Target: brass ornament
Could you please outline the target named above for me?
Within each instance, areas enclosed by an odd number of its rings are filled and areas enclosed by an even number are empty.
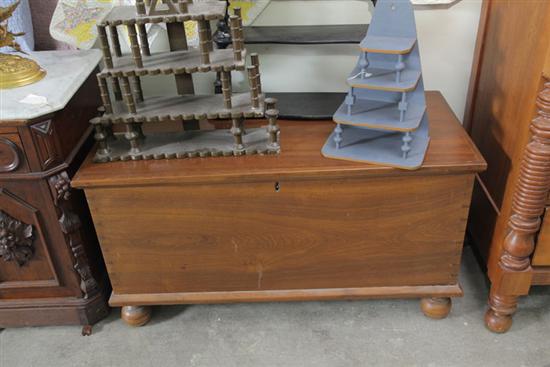
[[[17,55],[0,53],[0,89],[6,89],[19,87],[34,83],[42,79],[46,75],[46,71],[41,68],[35,61]],[[22,33],[13,33],[8,30],[8,20],[21,2],[18,0],[10,6],[4,7],[0,7],[0,47],[9,47],[18,52],[24,53],[14,38],[25,35]]]

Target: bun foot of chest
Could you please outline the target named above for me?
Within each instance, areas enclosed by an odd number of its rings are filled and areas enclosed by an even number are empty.
[[[451,310],[452,304],[450,297],[442,297],[440,298],[425,298],[421,299],[421,309],[424,314],[428,317],[434,319],[442,319],[447,317]]]
[[[150,306],[123,306],[121,310],[121,318],[127,325],[137,327],[142,326],[146,324],[150,321],[152,311]]]

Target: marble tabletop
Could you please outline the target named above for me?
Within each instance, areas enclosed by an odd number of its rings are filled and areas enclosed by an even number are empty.
[[[0,125],[3,120],[28,120],[55,112],[64,108],[83,83],[98,64],[101,58],[100,50],[93,50],[79,51],[74,50],[66,51],[51,51],[31,52],[28,56],[39,63],[47,72],[45,78],[36,83],[19,88],[0,90]],[[25,99],[32,103],[24,103]]]

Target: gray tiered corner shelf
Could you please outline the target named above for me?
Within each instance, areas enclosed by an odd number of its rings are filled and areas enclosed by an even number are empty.
[[[138,160],[255,154],[278,154],[280,149],[277,119],[278,115],[273,98],[264,98],[261,88],[258,54],[250,54],[251,64],[247,67],[240,10],[226,20],[231,24],[227,28],[231,35],[232,49],[215,49],[210,20],[226,19],[226,4],[220,1],[156,0],[146,6],[144,0],[137,0],[136,5],[115,7],[97,27],[106,68],[97,75],[105,114],[90,120],[95,128],[98,147],[95,158],[96,163],[123,160]],[[141,83],[141,76],[154,76],[162,74],[174,74],[177,95],[144,98]],[[221,79],[221,95],[195,95],[191,73],[217,72]],[[157,53],[152,53],[149,46],[146,25],[150,23],[164,23],[167,29],[170,51]],[[181,122],[184,128],[175,131],[144,134],[141,124],[167,121]],[[237,70],[247,70],[250,92],[233,94],[231,72]],[[197,50],[188,49],[186,32],[183,22],[189,20],[198,21],[199,45]],[[200,120],[231,119],[232,125],[230,130],[198,130]],[[130,43],[131,55],[122,55],[118,31],[119,26],[126,27]],[[264,118],[270,121],[266,128],[244,129],[245,118]],[[125,134],[114,134],[113,125],[125,125]],[[116,100],[111,99],[111,89]]]
[[[379,0],[376,6],[369,30],[359,46],[361,51],[357,65],[348,78],[349,92],[333,117],[336,127],[321,150],[324,157],[386,165],[406,169],[417,169],[422,165],[430,139],[421,67],[413,8],[409,0]]]

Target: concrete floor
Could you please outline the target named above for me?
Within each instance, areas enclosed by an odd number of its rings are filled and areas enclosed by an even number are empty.
[[[503,335],[496,335],[486,330],[482,322],[486,304],[487,282],[475,261],[470,249],[466,249],[461,277],[466,297],[454,301],[453,311],[447,319],[437,321],[425,318],[420,311],[418,300],[372,300],[362,301],[211,305],[156,307],[151,323],[141,328],[128,328],[118,317],[119,309],[115,309],[107,319],[95,326],[93,336],[80,337],[80,327],[53,327],[8,329],[0,332],[0,367],[73,367],[84,366],[119,367],[158,366],[162,367],[183,366],[247,367],[252,366],[328,366],[332,367],[351,366],[550,366],[550,287],[533,288],[531,296],[522,300],[512,331]]]

